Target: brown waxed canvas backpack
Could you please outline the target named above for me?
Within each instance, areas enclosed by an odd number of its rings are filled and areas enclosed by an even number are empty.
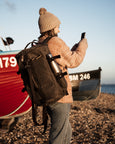
[[[37,124],[35,116],[35,105],[38,106],[46,106],[50,104],[54,103],[64,96],[65,95],[67,95],[67,85],[64,75],[68,73],[62,73],[60,70],[60,72],[57,77],[56,77],[50,64],[53,61],[57,58],[61,57],[60,56],[56,56],[52,57],[49,61],[48,56],[49,53],[50,55],[50,52],[47,44],[48,40],[52,37],[48,38],[43,42],[42,43],[38,43],[35,41],[33,41],[27,44],[27,46],[20,52],[16,55],[16,57],[19,68],[18,74],[21,74],[21,77],[24,83],[24,87],[23,91],[27,91],[32,101],[32,114],[34,123]],[[29,46],[30,44],[30,48],[26,48]]]

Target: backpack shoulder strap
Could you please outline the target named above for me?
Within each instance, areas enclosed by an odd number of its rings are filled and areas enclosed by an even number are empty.
[[[52,37],[53,36],[50,36],[46,38],[42,43],[43,44],[47,44],[48,42]]]

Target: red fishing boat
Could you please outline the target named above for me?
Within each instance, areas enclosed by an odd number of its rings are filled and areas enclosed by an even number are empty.
[[[27,92],[22,93],[23,83],[23,82],[20,75],[17,75],[18,67],[15,57],[15,55],[20,51],[4,51],[6,52],[0,51],[0,119],[8,119],[14,117],[18,117],[28,112],[31,108],[31,101],[27,93]]]

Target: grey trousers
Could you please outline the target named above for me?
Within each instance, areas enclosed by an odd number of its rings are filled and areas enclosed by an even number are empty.
[[[47,107],[48,113],[51,119],[51,126],[49,138],[49,144],[70,144],[71,137],[72,133],[71,126],[69,120],[70,104],[64,103],[60,103],[56,102],[55,104],[50,105]]]

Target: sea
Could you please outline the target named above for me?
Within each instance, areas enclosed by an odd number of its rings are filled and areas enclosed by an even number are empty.
[[[101,91],[102,93],[115,94],[115,84],[102,84],[101,87]]]

